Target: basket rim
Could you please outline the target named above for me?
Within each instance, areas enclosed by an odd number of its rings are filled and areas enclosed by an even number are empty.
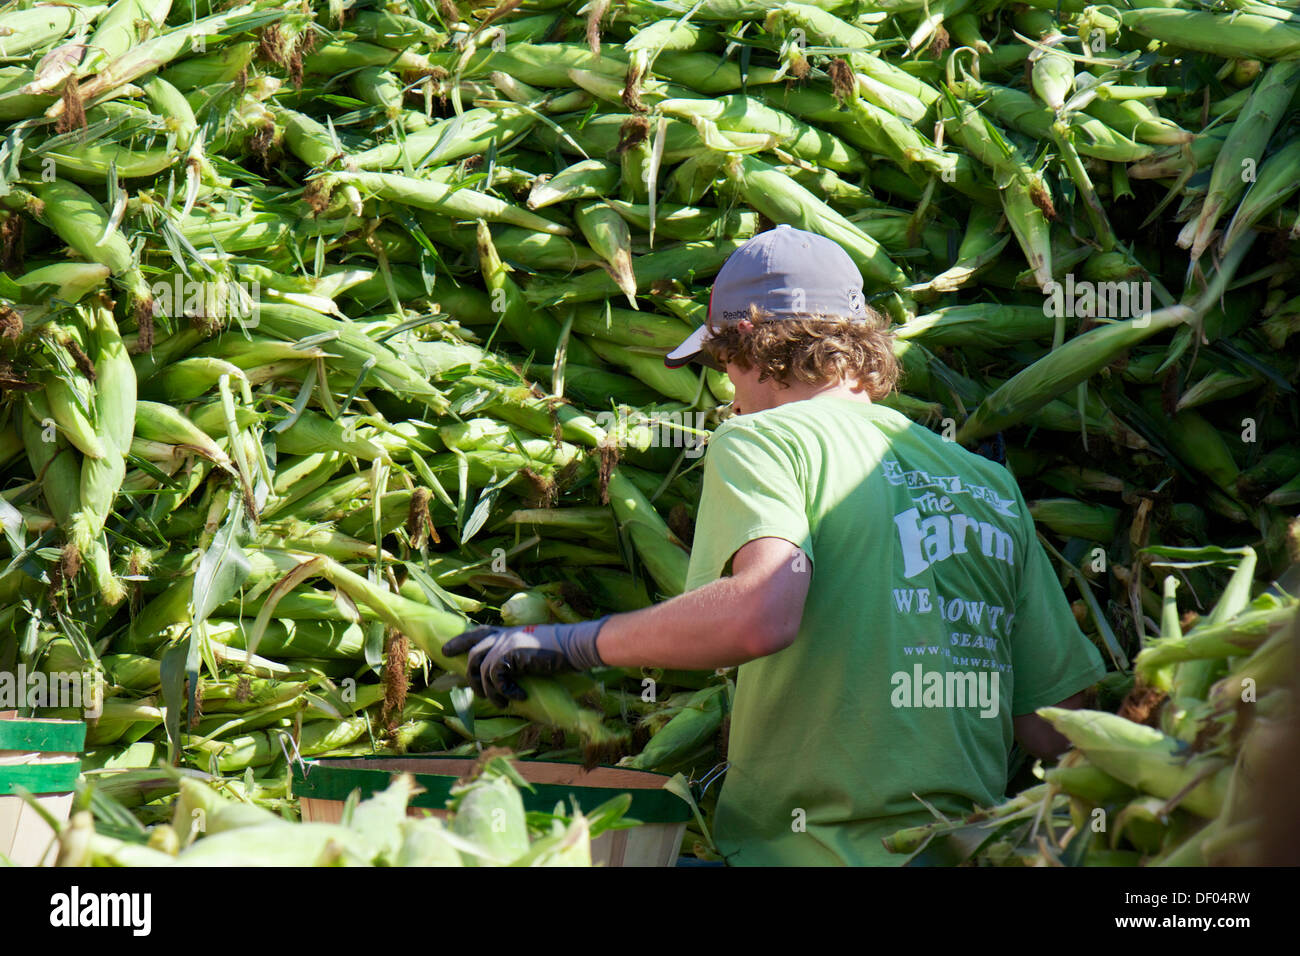
[[[469,758],[446,755],[390,755],[377,754],[354,757],[308,758],[293,764],[294,795],[308,799],[344,801],[356,789],[363,800],[386,788],[395,770],[337,765],[343,762],[405,760],[429,761],[432,770],[441,761],[463,763]],[[520,793],[526,811],[551,813],[558,803],[570,807],[570,795],[577,797],[579,808],[588,813],[617,793],[630,793],[632,799],[627,816],[646,824],[682,824],[692,819],[688,803],[666,790],[579,786],[548,783],[532,783],[533,793],[522,789]],[[410,806],[443,810],[452,787],[461,772],[441,774],[409,771],[424,791],[411,799]],[[530,763],[558,763],[554,761],[532,761],[512,758],[513,763],[525,766]],[[670,777],[645,771],[638,771],[650,777],[660,777],[666,783]],[[601,764],[597,769],[626,770]],[[594,795],[593,800],[582,799],[587,794]]]
[[[17,764],[0,766],[0,797],[16,795],[13,788],[16,784],[34,795],[45,795],[71,792],[75,790],[80,774],[81,763],[79,759],[33,764]]]
[[[0,718],[0,750],[10,750],[78,754],[83,750],[86,736],[86,723],[81,720],[71,720],[44,718],[6,718]]]

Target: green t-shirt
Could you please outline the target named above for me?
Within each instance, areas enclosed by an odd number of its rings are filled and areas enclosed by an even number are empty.
[[[719,847],[732,865],[900,864],[906,857],[886,852],[881,837],[934,819],[913,794],[953,817],[1001,801],[1014,737],[1012,718],[1061,701],[1096,682],[1105,672],[1099,652],[1079,630],[1014,479],[1003,467],[965,450],[891,409],[841,398],[819,397],[736,418],[722,425],[710,440],[687,587],[694,589],[730,572],[730,559],[746,542],[763,537],[783,538],[803,548],[812,578],[797,640],[784,650],[739,666],[726,773],[714,823]]]

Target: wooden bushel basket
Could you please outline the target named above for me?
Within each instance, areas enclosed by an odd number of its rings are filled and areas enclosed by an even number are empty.
[[[0,851],[10,862],[22,866],[53,865],[56,850],[53,830],[37,811],[15,793],[14,786],[20,786],[33,794],[40,805],[57,820],[67,821],[80,768],[80,753],[83,749],[86,729],[83,721],[18,718],[16,710],[0,712]]]
[[[598,767],[586,772],[577,764],[515,760],[511,762],[536,792],[521,791],[525,810],[552,813],[559,802],[568,813],[575,798],[582,811],[589,812],[618,793],[629,792],[633,799],[627,817],[641,821],[641,826],[607,832],[591,841],[592,864],[611,867],[674,866],[690,815],[688,804],[662,788],[669,778],[660,774],[610,767]],[[407,814],[446,816],[445,803],[456,780],[470,771],[477,761],[468,758],[428,756],[309,759],[294,766],[294,791],[300,798],[303,821],[335,822],[340,819],[346,798],[354,790],[359,790],[362,800],[386,788],[394,773],[409,772],[424,791],[413,799]]]

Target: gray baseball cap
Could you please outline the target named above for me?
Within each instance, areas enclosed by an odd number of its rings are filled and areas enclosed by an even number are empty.
[[[847,252],[835,242],[823,236],[781,224],[752,238],[732,253],[714,279],[707,316],[718,323],[732,323],[748,317],[751,303],[778,319],[823,315],[851,319],[865,319],[867,314],[861,274]],[[703,344],[712,336],[706,323],[665,356],[665,365],[673,369],[700,358]]]

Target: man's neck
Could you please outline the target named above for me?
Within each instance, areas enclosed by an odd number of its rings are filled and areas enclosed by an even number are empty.
[[[838,398],[868,404],[873,404],[865,391],[854,391],[854,383],[840,382],[828,385],[813,385],[797,382],[786,388],[774,388],[770,395],[769,408],[794,402],[817,398]]]

